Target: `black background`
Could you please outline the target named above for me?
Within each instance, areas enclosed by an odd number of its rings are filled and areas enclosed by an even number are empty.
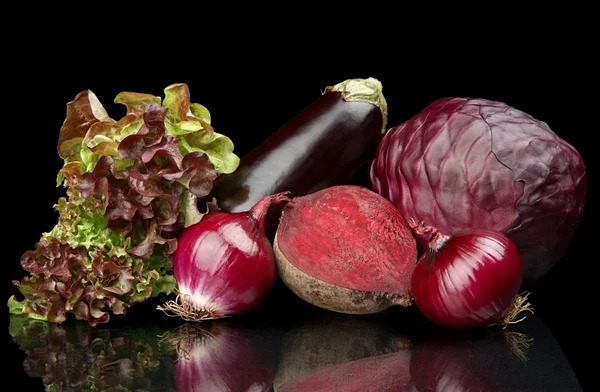
[[[359,40],[356,33],[334,28],[332,39],[303,36],[293,40],[278,38],[278,30],[271,30],[257,38],[238,33],[233,40],[217,33],[198,42],[194,39],[160,44],[142,33],[112,38],[108,41],[84,36],[91,27],[78,25],[49,38],[45,29],[35,30],[32,40],[8,44],[3,96],[1,145],[2,156],[3,274],[4,299],[17,292],[10,281],[24,276],[19,264],[21,254],[34,246],[41,233],[52,229],[57,216],[52,206],[65,190],[55,187],[55,175],[63,164],[56,152],[58,133],[66,112],[66,104],[80,91],[91,88],[113,118],[120,118],[124,109],[112,103],[113,96],[124,90],[162,95],[163,89],[171,83],[184,82],[190,86],[192,101],[204,104],[211,111],[214,129],[233,138],[236,153],[242,156],[318,97],[324,87],[352,77],[375,77],[382,81],[389,106],[389,126],[398,125],[437,98],[449,96],[477,97],[503,101],[548,123],[555,132],[578,149],[586,164],[588,175],[587,203],[577,232],[563,257],[545,278],[530,288],[536,312],[552,330],[583,385],[590,385],[591,369],[590,360],[584,358],[596,340],[590,315],[596,313],[593,286],[598,258],[594,241],[597,191],[597,146],[590,138],[598,132],[598,76],[586,39],[588,30],[569,38],[560,33],[548,37],[550,27],[535,32],[531,37],[485,39],[476,43],[469,34],[436,38],[413,44],[404,37],[381,44],[375,39]],[[5,342],[13,377],[26,377],[21,367],[24,356],[11,341]],[[132,317],[161,317],[152,315],[132,312]],[[316,42],[325,44],[326,48],[316,50]],[[3,336],[9,337],[5,323]]]

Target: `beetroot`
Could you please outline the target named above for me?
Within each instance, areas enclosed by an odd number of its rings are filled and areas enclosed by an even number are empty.
[[[389,201],[364,187],[348,185],[327,188],[305,196],[295,198],[284,207],[274,242],[274,249],[280,277],[290,290],[306,301],[319,307],[343,313],[364,314],[380,312],[395,304],[409,306],[412,302],[409,292],[411,278],[417,259],[416,242],[405,219]]]

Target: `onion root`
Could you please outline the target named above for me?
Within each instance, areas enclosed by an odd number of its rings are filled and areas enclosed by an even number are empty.
[[[180,317],[186,321],[201,321],[219,319],[227,317],[227,316],[218,313],[213,309],[201,307],[203,308],[195,307],[189,299],[189,295],[185,294],[182,299],[181,295],[177,295],[176,299],[167,301],[164,305],[159,305],[156,309],[163,311],[168,317]]]
[[[528,302],[529,292],[526,292],[522,294],[517,296],[511,306],[508,310],[504,318],[497,324],[503,325],[503,329],[504,328],[511,324],[516,324],[524,320],[526,316],[517,319],[517,316],[523,312],[528,312],[533,313],[534,308],[532,307],[530,302]]]

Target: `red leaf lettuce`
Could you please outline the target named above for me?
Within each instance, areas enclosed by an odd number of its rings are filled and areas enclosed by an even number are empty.
[[[112,120],[91,90],[80,93],[67,105],[67,117],[59,133],[58,152],[65,163],[57,178],[57,184],[67,187],[67,196],[60,199],[55,207],[59,214],[58,222],[52,231],[44,234],[33,250],[26,252],[21,259],[22,267],[31,275],[14,283],[25,298],[19,302],[12,296],[8,304],[11,313],[21,314],[27,317],[61,323],[69,312],[93,325],[108,322],[111,313],[123,315],[129,306],[161,293],[170,293],[177,287],[172,271],[171,256],[177,245],[176,237],[183,228],[199,221],[203,214],[197,209],[197,199],[208,195],[217,176],[222,173],[231,173],[238,167],[239,159],[233,152],[233,144],[228,138],[213,131],[208,110],[200,104],[190,104],[189,89],[184,83],[166,87],[164,101],[152,95],[125,92],[118,95],[114,102],[126,105],[127,114],[118,121]]]

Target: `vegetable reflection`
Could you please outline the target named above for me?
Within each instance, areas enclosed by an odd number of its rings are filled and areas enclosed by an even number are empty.
[[[29,377],[41,379],[47,391],[193,391],[283,391],[398,392],[453,391],[581,391],[576,377],[551,332],[538,317],[532,316],[510,329],[487,328],[474,331],[450,330],[434,326],[423,318],[402,329],[398,326],[406,319],[407,312],[388,312],[384,315],[356,316],[323,311],[304,315],[286,326],[272,327],[239,322],[187,323],[171,329],[158,326],[106,328],[91,327],[84,322],[58,324],[15,316],[11,318],[9,331],[14,341],[26,355],[23,366]]]
[[[454,392],[469,391],[495,391],[500,389],[498,373],[506,371],[521,371],[520,367],[527,359],[526,354],[531,341],[526,335],[514,332],[502,331],[494,335],[488,333],[481,336],[454,336],[431,338],[416,346],[411,359],[410,369],[412,381],[418,391]]]
[[[11,316],[9,331],[14,340],[27,355],[23,365],[25,371],[30,377],[41,378],[47,391],[116,390],[120,391],[135,390],[155,391],[164,390],[160,375],[171,370],[173,362],[158,345],[156,337],[160,332],[160,328],[151,328],[124,330],[111,330],[95,328],[83,323],[70,324],[66,323],[61,325],[33,319],[26,319],[21,316]]]
[[[261,336],[255,335],[251,329],[234,328],[233,326],[218,324],[208,327],[194,323],[188,323],[175,330],[171,331],[163,337],[161,343],[166,342],[176,349],[177,357],[174,373],[174,385],[177,392],[205,391],[210,392],[244,392],[249,391],[256,392],[269,391],[272,385],[275,369],[274,356],[270,355],[269,342],[261,341]]]
[[[205,391],[210,392],[269,391],[272,385],[275,369],[276,351],[273,344],[277,335],[276,329],[216,324],[210,325],[191,323],[170,329],[159,327],[133,327],[118,329],[102,329],[80,322],[59,324],[13,316],[10,323],[9,332],[26,356],[23,366],[27,376],[41,379],[47,391],[80,391],[84,390],[113,391]]]
[[[323,311],[304,321],[299,326],[291,328],[283,339],[278,367],[273,386],[276,392],[305,391],[315,392],[320,391],[397,391],[410,381],[409,367],[410,363],[410,340],[405,336],[395,331],[390,325],[377,318],[353,316]]]

